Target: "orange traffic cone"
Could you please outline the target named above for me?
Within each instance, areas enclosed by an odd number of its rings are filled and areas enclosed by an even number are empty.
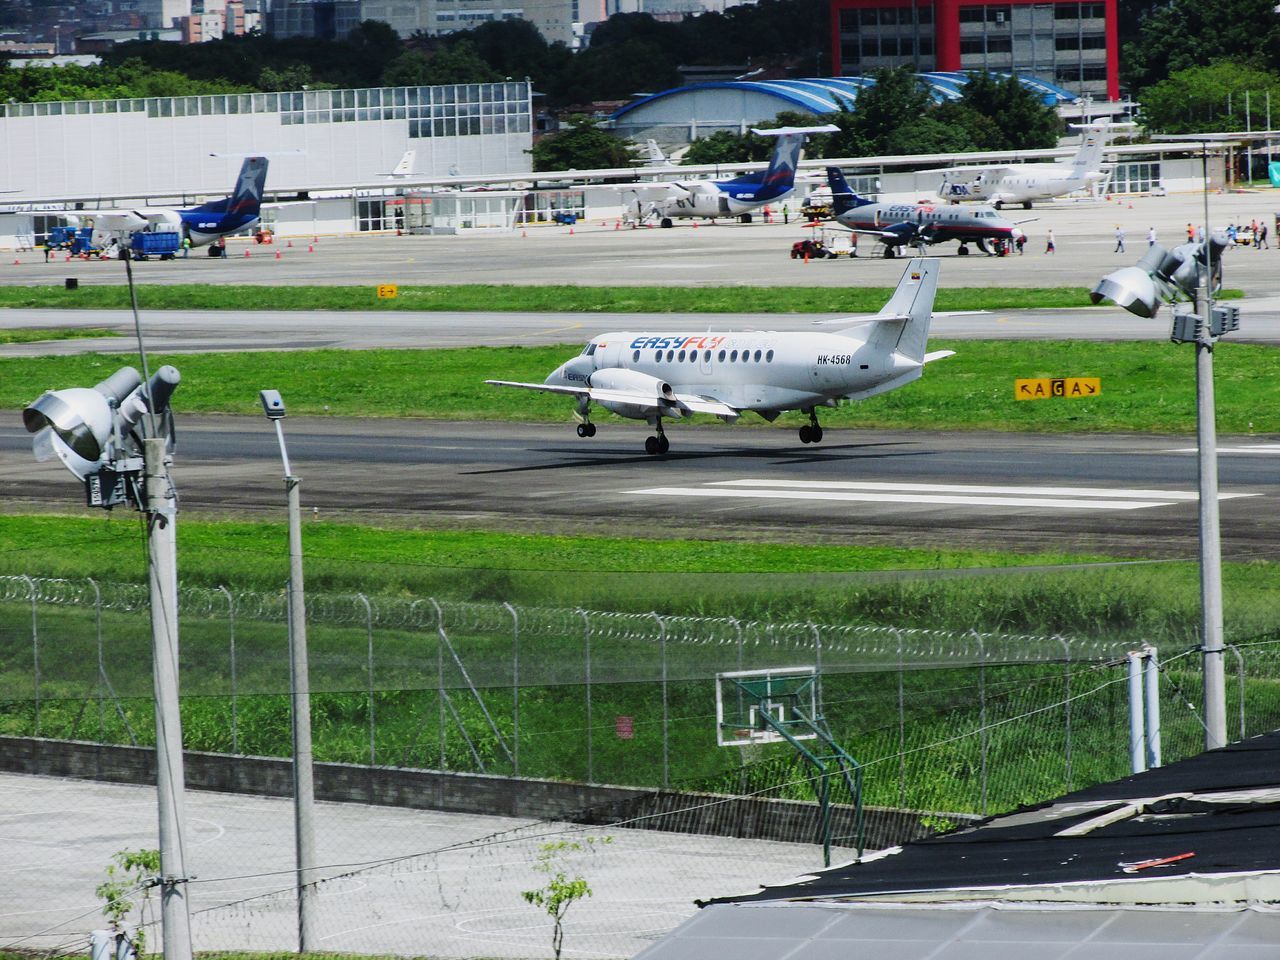
[[[574,227],[570,225],[569,234],[570,235],[574,235]]]
[[[293,243],[291,239],[287,241],[287,245],[288,249],[293,247]]]
[[[244,256],[245,258],[249,258],[251,256],[250,251],[247,247],[244,252]]]
[[[699,224],[698,220],[695,219],[692,225],[694,229],[698,228]]]
[[[278,248],[275,252],[275,259],[278,260],[282,259],[282,255],[280,250]]]
[[[621,225],[620,221],[616,220],[615,223],[615,230],[619,230]]]
[[[314,246],[309,244],[308,249],[308,253],[314,253]]]
[[[803,258],[803,262],[807,265],[810,261],[810,254],[806,251]]]
[[[14,265],[20,265],[21,262],[19,258],[15,257],[14,262],[13,260]]]

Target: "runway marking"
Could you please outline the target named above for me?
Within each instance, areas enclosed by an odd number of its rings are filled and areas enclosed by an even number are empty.
[[[1280,444],[1258,444],[1245,446],[1217,446],[1218,455],[1227,454],[1237,454],[1280,455]],[[1188,448],[1176,448],[1168,452],[1188,454],[1198,454],[1198,448],[1192,447]]]
[[[1076,510],[1132,510],[1171,505],[1199,499],[1195,492],[1158,490],[1036,486],[1001,486],[907,483],[762,480],[742,479],[688,487],[658,487],[624,491],[632,494],[685,497],[920,504],[944,506],[979,506]],[[1253,494],[1220,493],[1220,499],[1230,499]]]

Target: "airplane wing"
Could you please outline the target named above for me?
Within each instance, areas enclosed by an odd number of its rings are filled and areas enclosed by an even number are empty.
[[[682,394],[674,394],[670,400],[664,398],[660,400],[651,395],[618,390],[610,390],[586,386],[577,387],[496,380],[485,380],[486,384],[582,397],[598,402],[609,402],[630,404],[655,408],[677,406],[691,412],[709,414],[722,417],[737,418],[741,411],[714,398]]]
[[[998,164],[996,165],[969,165],[947,168],[938,168],[916,171],[918,173],[929,173],[952,174],[959,176],[969,173],[999,174],[1001,176],[1016,174],[1019,170],[1006,164]]]
[[[151,223],[176,223],[179,218],[171,208],[139,208],[131,210],[115,208],[117,209],[83,210],[68,211],[65,215],[67,219],[82,223],[85,220],[92,220],[98,229],[111,231],[140,229]]]
[[[911,318],[907,315],[894,315],[866,314],[833,319],[812,321],[814,325],[845,325],[845,326],[886,321],[905,321]],[[931,315],[933,319],[960,316],[988,315],[992,311],[984,310],[970,310],[966,311],[933,311]]]

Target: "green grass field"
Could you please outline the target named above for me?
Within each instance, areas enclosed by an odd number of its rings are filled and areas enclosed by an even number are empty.
[[[217,301],[224,310],[395,310],[444,311],[794,313],[868,312],[878,310],[892,293],[892,287],[676,287],[650,286],[587,287],[571,285],[524,286],[475,284],[399,286],[397,298],[378,299],[373,286],[288,286],[226,285],[217,287]],[[1090,306],[1088,291],[1082,287],[1020,288],[975,288],[951,287],[938,291],[936,306],[939,311]],[[0,286],[0,307],[79,309],[129,309],[127,286],[92,284],[71,291],[58,286]],[[202,284],[140,285],[136,289],[141,310],[187,310],[192,302],[207,302],[211,287]],[[1225,291],[1220,297],[1242,296],[1241,291]]]
[[[877,398],[822,412],[823,424],[832,427],[1189,433],[1194,431],[1194,355],[1191,347],[1148,342],[1006,341],[936,341],[931,349],[953,348],[958,355],[930,365],[921,381]],[[176,364],[184,377],[174,402],[177,413],[259,414],[258,392],[265,384],[281,391],[294,414],[568,423],[572,404],[564,398],[485,385],[486,378],[540,382],[557,364],[581,351],[579,343],[560,346],[409,350],[254,352],[149,357],[154,368],[164,361]],[[1280,433],[1280,352],[1264,346],[1223,342],[1215,350],[1218,429],[1225,433]],[[95,383],[131,358],[99,354],[77,356],[0,359],[0,406],[19,409],[46,389]],[[1021,377],[1090,376],[1102,378],[1102,395],[1089,399],[1016,402],[1013,381]],[[749,415],[742,424],[763,423]]]

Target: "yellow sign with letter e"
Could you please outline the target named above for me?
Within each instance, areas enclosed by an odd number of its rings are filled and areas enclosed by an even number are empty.
[[[1019,401],[1055,398],[1068,398],[1072,399],[1096,397],[1101,393],[1101,378],[1068,378],[1039,378],[1015,380],[1015,399]]]
[[[384,284],[377,286],[376,291],[377,298],[382,299],[393,299],[398,297],[398,289],[397,285],[391,284]]]

